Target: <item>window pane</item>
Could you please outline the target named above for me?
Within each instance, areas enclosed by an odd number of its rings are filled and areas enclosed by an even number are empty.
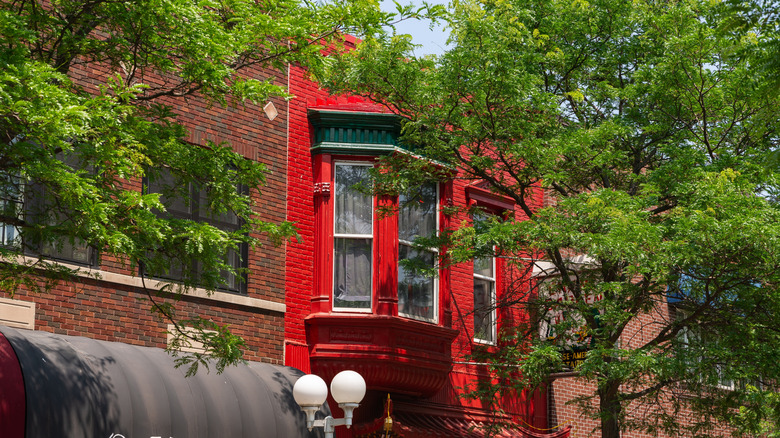
[[[710,331],[702,330],[698,327],[683,327],[679,334],[679,340],[684,349],[684,357],[691,373],[699,373],[701,368],[707,370],[714,368],[715,372],[715,376],[705,376],[707,377],[714,378],[717,386],[723,389],[735,390],[735,381],[727,375],[727,364],[720,362],[724,359],[711,355],[711,348],[716,350],[720,347],[718,340],[718,335],[717,331]],[[679,322],[689,316],[688,312],[676,308],[675,313],[675,317]],[[712,380],[707,380],[706,383],[712,382]]]
[[[239,221],[238,216],[232,211],[226,211],[221,213],[217,213],[209,209],[208,204],[208,197],[205,190],[199,190],[199,195],[198,206],[200,219],[216,226],[222,229],[238,229]]]
[[[399,240],[408,242],[412,242],[416,237],[421,236],[426,237],[434,235],[436,231],[437,192],[435,184],[428,184],[419,188],[417,192],[410,195],[399,195],[399,202],[400,209],[398,214],[399,222]]]
[[[493,269],[493,257],[484,257],[482,258],[475,258],[473,263],[474,267],[474,274],[490,278],[494,278]]]
[[[398,308],[400,314],[418,319],[435,320],[435,279],[404,265],[400,260],[409,260],[421,267],[434,268],[434,259],[435,253],[427,251],[418,251],[406,245],[399,245],[398,288]]]
[[[21,244],[19,229],[13,225],[5,224],[0,223],[0,245],[7,246],[17,246]]]
[[[224,288],[224,289],[232,291],[240,291],[243,280],[240,274],[235,274],[225,270],[220,272],[223,279],[222,287],[220,285],[220,289]],[[240,252],[230,248],[226,256],[226,263],[235,269],[242,267],[242,262]]]
[[[337,165],[335,177],[335,234],[364,235],[373,235],[373,198],[370,194],[362,193],[356,189],[356,185],[369,183],[369,166],[351,165]]]
[[[165,192],[170,190],[175,187],[176,181],[174,175],[170,171],[164,170],[153,179],[149,177],[148,184],[148,193],[161,193],[160,200],[163,205],[165,205],[168,213],[176,217],[189,219],[192,218],[192,199],[166,195]],[[191,187],[188,186],[187,192],[191,194]]]
[[[372,239],[334,238],[334,307],[363,308],[371,308],[372,275]]]
[[[220,214],[212,213],[209,209],[205,190],[199,190],[192,184],[188,184],[183,196],[176,196],[177,192],[171,190],[178,184],[175,176],[165,168],[147,182],[147,189],[149,193],[161,193],[160,200],[166,207],[166,212],[157,212],[158,216],[190,220],[207,223],[221,230],[231,232],[239,229],[239,219],[233,212],[227,212]],[[170,280],[182,280],[186,277],[193,277],[202,272],[202,264],[196,261],[186,261],[169,258],[164,272],[148,272],[149,275]],[[220,273],[223,282],[215,286],[217,290],[240,293],[244,291],[245,277],[240,274],[234,274],[222,269]],[[248,246],[244,243],[239,246],[239,250],[228,249],[224,257],[225,262],[236,270],[246,267],[245,255]]]
[[[177,259],[170,259],[168,262],[168,270],[165,272],[158,275],[159,277],[174,280],[182,280],[186,274],[196,271],[193,267],[184,265],[181,260]]]
[[[73,230],[79,227],[79,215],[68,206],[62,199],[58,198],[59,194],[43,184],[33,183],[26,194],[28,201],[25,213],[31,222],[48,225],[50,230],[55,232],[57,236],[30,243],[36,247],[40,254],[59,260],[84,264],[90,264],[94,262],[93,249],[83,239],[72,236],[69,230]],[[90,174],[94,174],[95,170],[93,166],[81,163],[76,155],[66,155],[61,152],[56,157],[75,171],[83,170]],[[58,230],[65,230],[61,235]]]
[[[493,281],[474,277],[474,338],[480,340],[490,342],[495,342],[494,329],[494,304]]]
[[[75,239],[74,244],[66,240],[56,243],[45,242],[41,247],[41,253],[54,258],[77,262],[86,264],[90,263],[90,247],[85,244],[82,239]]]
[[[24,185],[23,181],[20,177],[10,175],[3,173],[0,177],[0,215],[9,218],[22,219]],[[14,225],[6,223],[0,222],[0,245],[7,246],[16,246],[21,244],[19,229]]]

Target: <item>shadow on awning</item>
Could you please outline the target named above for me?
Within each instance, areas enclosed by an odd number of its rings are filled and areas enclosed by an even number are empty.
[[[251,437],[314,437],[322,435],[306,429],[305,416],[293,399],[292,386],[303,373],[296,369],[254,362],[226,369],[223,374],[201,370],[194,377],[184,378],[184,370],[176,369],[172,358],[164,350],[62,335],[0,327],[0,420],[4,438],[40,438],[63,437],[126,438],[170,437],[174,438]],[[330,414],[323,406],[322,416]]]

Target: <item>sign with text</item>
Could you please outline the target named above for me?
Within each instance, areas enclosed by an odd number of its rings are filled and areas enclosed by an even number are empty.
[[[584,318],[574,311],[567,311],[561,306],[551,305],[545,316],[542,320],[539,327],[540,337],[558,343],[561,347],[563,364],[570,369],[574,369],[583,362],[591,345],[592,339],[588,332]],[[557,279],[545,279],[539,286],[539,294],[552,303],[558,303],[575,302],[577,299],[574,294],[557,283]],[[582,298],[586,304],[593,304],[604,299],[602,294],[590,294]],[[556,333],[556,327],[568,321],[570,325],[566,333]]]
[[[565,351],[561,353],[563,363],[565,367],[570,369],[574,369],[584,362],[587,354],[587,349],[579,351]]]

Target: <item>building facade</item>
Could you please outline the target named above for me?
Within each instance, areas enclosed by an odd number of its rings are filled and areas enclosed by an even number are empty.
[[[177,297],[164,288],[177,280],[174,268],[161,277],[146,275],[139,268],[78,241],[65,241],[61,246],[49,245],[25,253],[24,258],[34,261],[39,254],[67,268],[79,270],[75,276],[59,281],[52,289],[3,291],[0,303],[0,435],[14,438],[55,436],[136,437],[258,436],[260,430],[276,436],[310,436],[290,394],[300,372],[284,366],[285,276],[285,248],[271,244],[237,250],[228,260],[247,272],[243,279],[228,275],[217,292],[195,289]],[[184,139],[192,149],[225,142],[247,160],[259,161],[266,166],[266,185],[262,193],[251,192],[259,220],[281,223],[286,217],[288,104],[283,98],[233,108],[210,105],[201,97],[191,96],[164,102],[172,106],[190,136]],[[163,351],[171,340],[172,322],[151,311],[152,300],[175,304],[177,320],[201,317],[229,327],[246,341],[244,356],[249,364],[228,368],[223,375],[202,367],[194,378],[185,378],[186,368],[174,369],[174,358]],[[168,213],[184,219],[207,220],[221,228],[235,222],[227,214],[215,221],[207,211],[195,207],[202,195],[192,187],[189,199],[169,199]],[[113,72],[97,63],[75,64],[68,74],[76,85],[91,93]],[[286,71],[258,70],[247,73],[284,85],[287,81]],[[156,181],[136,179],[123,182],[127,191],[155,190]],[[29,190],[19,202],[21,211],[29,215],[31,205],[40,204],[36,190]],[[2,244],[14,244],[17,233],[12,225],[2,224]],[[203,351],[199,345],[189,345],[184,351]]]
[[[546,392],[523,392],[500,400],[504,412],[499,419],[486,401],[464,397],[488,376],[486,366],[470,358],[475,350],[497,348],[498,331],[526,317],[523,309],[500,309],[495,304],[514,282],[529,284],[530,278],[512,270],[501,258],[485,258],[437,269],[439,256],[436,249],[425,250],[411,245],[416,237],[433,235],[479,218],[468,214],[466,207],[479,207],[480,214],[501,216],[519,214],[510,200],[492,193],[478,182],[455,178],[448,182],[421,187],[410,195],[376,196],[358,188],[369,183],[369,171],[383,155],[409,153],[398,141],[401,120],[381,106],[352,97],[332,97],[308,80],[303,69],[291,68],[290,91],[296,97],[290,106],[288,219],[297,224],[302,239],[287,246],[285,364],[323,377],[327,383],[340,370],[351,369],[363,374],[369,393],[356,411],[355,427],[337,432],[344,436],[483,436],[496,419],[516,426],[499,430],[499,436],[567,436],[568,428],[549,429]],[[410,267],[413,262],[438,272],[431,278]],[[341,412],[331,403],[332,411]]]
[[[166,347],[168,324],[151,313],[146,289],[155,294],[165,283],[162,279],[150,278],[143,282],[138,269],[120,260],[99,253],[99,249],[83,244],[66,242],[60,247],[45,247],[41,252],[47,257],[69,267],[80,269],[82,274],[77,281],[63,281],[48,293],[32,294],[23,289],[15,292],[14,301],[4,300],[7,324],[67,335],[89,336],[94,339],[155,347]],[[211,295],[200,289],[185,295],[179,304],[180,318],[187,319],[199,314],[209,317],[222,324],[230,324],[233,329],[247,340],[246,359],[277,364],[283,363],[284,277],[285,249],[268,244],[249,252],[237,262],[237,266],[249,268],[247,278],[240,281],[226,281],[223,288]],[[267,167],[267,187],[263,193],[253,193],[254,201],[263,207],[256,212],[262,220],[279,223],[285,219],[284,201],[286,190],[286,104],[281,98],[274,101],[279,114],[271,121],[259,105],[248,105],[241,108],[218,108],[197,97],[169,102],[176,107],[180,122],[188,129],[190,136],[187,140],[192,147],[206,147],[207,140],[215,143],[228,142],[234,150],[248,159],[263,162]],[[97,87],[98,78],[111,75],[109,71],[96,71],[94,65],[89,65],[89,70],[74,67],[69,75],[76,83],[88,89]],[[142,184],[153,187],[153,183],[139,179],[126,182],[128,190],[142,191]],[[272,75],[279,84],[286,81],[284,72],[262,71],[263,75]],[[190,201],[196,202],[198,193],[194,193],[184,209],[192,209]],[[35,202],[29,196],[25,203]]]
[[[270,222],[293,221],[301,237],[280,247],[266,245],[241,253],[237,260],[249,275],[212,294],[196,289],[177,302],[179,318],[201,315],[229,327],[248,342],[245,357],[250,362],[283,365],[319,375],[328,381],[342,369],[357,370],[366,380],[369,393],[356,411],[354,428],[338,428],[338,437],[436,437],[485,436],[492,423],[501,423],[496,436],[533,437],[588,436],[597,425],[567,402],[594,389],[572,373],[556,376],[545,390],[508,395],[495,402],[466,397],[467,393],[490,378],[486,365],[473,360],[474,352],[498,348],[501,327],[513,327],[528,317],[523,308],[503,308],[495,304],[511,289],[537,281],[527,271],[517,271],[500,258],[484,258],[438,269],[439,250],[413,247],[415,237],[433,235],[488,216],[522,215],[510,200],[493,193],[479,181],[460,178],[420,188],[412,194],[400,196],[373,196],[359,189],[381,156],[409,153],[399,142],[400,120],[383,107],[357,98],[329,96],[298,67],[292,66],[286,71],[262,71],[290,89],[295,98],[235,108],[213,108],[198,98],[172,102],[189,132],[191,147],[205,147],[207,142],[226,142],[247,159],[261,161],[268,167],[266,189],[254,195],[259,218]],[[0,298],[0,323],[6,327],[40,331],[63,338],[33,337],[41,346],[71,344],[86,369],[93,367],[97,351],[113,349],[67,338],[72,336],[158,350],[167,346],[170,323],[149,313],[149,293],[157,294],[168,280],[144,278],[136,269],[85,246],[71,244],[47,249],[46,256],[84,273],[74,281],[63,281],[45,294],[17,290],[14,299]],[[10,330],[3,336],[14,341],[0,344],[0,384],[20,391],[18,383],[29,370],[8,365],[41,355],[45,348],[26,353],[18,346],[28,338]],[[200,407],[179,412],[194,419],[153,429],[162,436],[214,436],[214,430],[202,425],[192,432]],[[305,419],[290,399],[289,387],[233,377],[233,386],[260,385],[264,391],[285,395],[267,403],[289,407],[281,416]],[[0,405],[0,419],[7,421],[20,415],[19,405],[26,405],[28,414],[46,410],[23,399]],[[110,73],[74,69],[71,76],[84,87],[94,86],[94,77]],[[29,423],[15,423],[14,437],[48,435]],[[246,436],[268,428],[259,421],[240,430]],[[438,272],[433,278],[411,268],[414,263]],[[132,180],[126,186],[140,192],[145,181]],[[250,400],[246,416],[265,402]],[[666,306],[659,313],[646,318],[670,318]],[[641,337],[646,323],[626,336]],[[125,372],[113,368],[106,375],[123,376]],[[465,207],[479,207],[476,215],[467,214]],[[342,411],[331,402],[330,409],[338,417]],[[538,191],[537,205],[543,205],[543,192]],[[285,380],[300,375],[286,371]],[[503,409],[499,415],[492,407],[495,403]],[[262,377],[275,371],[256,371]],[[293,429],[309,435],[296,424]]]
[[[323,377],[326,382],[343,369],[359,371],[366,379],[369,394],[356,412],[356,426],[337,432],[343,437],[401,436],[408,437],[497,436],[533,437],[600,436],[598,420],[585,415],[574,400],[597,393],[595,384],[580,378],[574,369],[584,350],[565,354],[572,371],[552,375],[546,388],[504,396],[493,404],[467,395],[490,377],[486,365],[475,360],[473,354],[500,348],[499,331],[520,326],[528,318],[527,309],[499,305],[509,294],[528,293],[554,272],[538,269],[546,263],[538,259],[521,269],[500,257],[479,259],[438,269],[435,261],[441,254],[411,246],[414,237],[429,236],[466,225],[487,215],[524,217],[511,199],[494,194],[484,182],[457,175],[450,181],[419,189],[411,195],[373,196],[357,186],[368,186],[368,173],[380,157],[390,154],[415,155],[398,141],[400,121],[384,107],[353,96],[332,97],[308,80],[303,69],[290,69],[290,92],[297,97],[290,105],[288,219],[298,225],[303,239],[288,245],[286,267],[285,364]],[[629,348],[657,335],[657,323],[675,317],[674,303],[663,302],[628,327],[619,342]],[[662,399],[650,404],[634,403],[627,407],[627,418],[658,418],[685,395],[684,387],[671,387]],[[438,271],[432,279],[409,268],[409,260]],[[540,207],[555,201],[540,189],[533,202]],[[692,412],[683,408],[679,419],[683,425],[697,421]],[[712,436],[730,436],[729,428],[714,425]],[[626,438],[645,438],[652,434],[636,431],[623,431]],[[587,262],[588,256],[571,252],[568,256]],[[340,414],[340,409],[331,401],[330,410]]]

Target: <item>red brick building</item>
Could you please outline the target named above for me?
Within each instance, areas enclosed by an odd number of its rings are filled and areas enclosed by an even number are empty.
[[[184,369],[173,369],[173,359],[161,350],[169,343],[170,322],[151,312],[151,299],[174,301],[174,296],[159,291],[170,279],[143,276],[139,269],[78,242],[67,242],[61,247],[43,247],[40,252],[63,266],[79,269],[79,274],[71,280],[61,281],[50,291],[33,293],[26,289],[16,290],[11,300],[5,292],[0,299],[0,397],[0,435],[4,437],[91,436],[174,436],[257,436],[258,430],[277,431],[280,437],[293,432],[308,435],[292,398],[274,401],[273,394],[286,394],[299,373],[284,366],[285,276],[285,248],[268,244],[246,251],[235,261],[249,270],[243,281],[225,281],[224,288],[212,293],[198,288],[182,296],[176,304],[178,318],[186,319],[200,316],[228,326],[247,341],[244,356],[251,364],[228,370],[222,375],[201,368],[196,378],[184,379]],[[193,96],[169,101],[190,135],[186,140],[194,147],[206,147],[208,142],[227,143],[244,158],[265,163],[267,184],[263,193],[252,193],[260,220],[277,223],[286,217],[288,112],[286,102],[280,98],[254,105],[224,108],[207,104],[204,100]],[[87,91],[94,91],[111,72],[93,64],[77,64],[70,70],[70,77]],[[285,71],[255,71],[248,74],[273,78],[277,84],[287,84]],[[143,185],[153,188],[154,182],[138,179],[125,182],[127,189],[141,191]],[[199,194],[193,189],[191,195],[196,203]],[[157,78],[141,78],[154,84]],[[35,202],[28,195],[24,202]],[[31,252],[24,257],[36,258]]]
[[[254,193],[260,218],[269,222],[294,221],[301,238],[282,247],[267,245],[247,252],[242,261],[249,270],[247,278],[234,287],[210,295],[199,289],[181,298],[179,317],[201,315],[228,325],[248,342],[245,356],[249,361],[288,366],[322,376],[327,381],[344,368],[360,372],[366,380],[369,392],[356,413],[354,428],[338,428],[339,437],[403,436],[408,437],[484,436],[481,428],[497,418],[483,401],[464,398],[467,388],[488,377],[486,367],[469,358],[474,350],[496,348],[498,330],[525,318],[524,308],[496,311],[493,305],[508,289],[510,282],[532,282],[498,258],[484,258],[442,269],[434,279],[407,270],[399,260],[415,259],[434,267],[437,251],[422,251],[410,245],[414,237],[438,232],[474,220],[464,213],[445,214],[446,206],[479,206],[486,215],[520,214],[509,200],[495,195],[475,181],[461,179],[422,188],[413,198],[371,197],[353,189],[355,184],[367,180],[367,171],[381,155],[404,152],[398,141],[400,120],[381,107],[355,98],[332,98],[294,66],[283,72],[269,72],[296,97],[288,101],[276,98],[265,112],[266,103],[238,108],[212,108],[196,98],[172,102],[189,130],[192,147],[205,146],[205,141],[226,142],[247,159],[263,161],[269,169],[264,193]],[[15,300],[0,299],[0,325],[145,347],[164,348],[167,342],[168,323],[151,315],[144,286],[159,289],[156,280],[142,279],[138,272],[110,257],[96,257],[93,250],[72,245],[47,254],[62,263],[85,270],[77,282],[63,282],[48,293],[34,294],[17,290]],[[500,430],[500,436],[539,437],[587,436],[596,425],[566,402],[593,389],[572,375],[559,375],[544,392],[518,394],[501,400],[502,420],[516,426]],[[25,369],[11,370],[13,346],[0,342],[0,386],[17,385]],[[30,402],[18,399],[0,404],[0,428],[20,413],[18,405]],[[92,79],[105,71],[72,71],[74,78],[86,87],[96,86]],[[14,437],[33,436],[30,425],[17,424]],[[260,424],[241,429],[245,436],[269,428]],[[399,210],[394,215],[377,214],[377,206]],[[267,390],[284,394],[289,405],[289,388],[273,388]],[[303,420],[303,413],[291,404],[289,414]],[[141,191],[142,181],[127,181],[129,187]],[[341,409],[330,405],[337,418]],[[387,415],[394,421],[386,430]]]
[[[406,270],[398,259],[418,259],[433,266],[437,251],[418,251],[411,246],[412,239],[472,221],[468,214],[444,215],[443,206],[479,205],[486,214],[505,215],[515,205],[481,187],[478,181],[455,180],[421,189],[418,200],[365,196],[351,189],[355,182],[366,181],[367,169],[381,156],[402,151],[398,143],[400,120],[380,107],[357,99],[332,99],[299,68],[293,66],[286,72],[261,72],[288,86],[295,99],[258,105],[235,108],[209,107],[201,98],[170,101],[189,131],[192,147],[205,147],[207,141],[226,142],[247,159],[261,161],[269,168],[264,193],[253,193],[260,218],[269,222],[294,221],[302,238],[283,247],[266,245],[245,253],[241,261],[250,270],[246,278],[212,294],[197,289],[183,296],[177,305],[180,319],[200,315],[227,325],[247,341],[246,360],[282,364],[321,375],[327,382],[341,369],[354,369],[366,377],[369,393],[356,413],[355,427],[337,432],[344,436],[382,436],[390,397],[393,426],[389,436],[484,436],[481,427],[492,423],[494,414],[482,401],[462,398],[467,388],[488,377],[485,366],[468,359],[474,349],[494,349],[500,327],[524,316],[523,309],[497,312],[492,306],[516,276],[498,257],[445,268],[434,279]],[[50,344],[66,344],[81,368],[91,368],[99,346],[67,336],[161,349],[168,343],[169,323],[151,314],[149,300],[167,280],[144,277],[138,270],[82,244],[47,249],[46,255],[67,266],[81,269],[82,274],[75,281],[63,281],[46,294],[17,290],[14,299],[0,302],[3,325],[53,334],[28,335],[7,330],[0,352],[5,385],[31,373],[24,358],[44,354]],[[546,394],[519,394],[500,401],[506,414],[499,419],[516,424],[516,429],[502,430],[502,436],[566,436],[567,428],[543,434],[549,428]],[[28,391],[26,400],[27,424],[16,422],[15,436],[43,436],[60,431],[30,424],[38,411],[52,408],[30,404],[35,395]],[[96,79],[111,73],[73,69],[72,78],[87,89],[99,85]],[[159,421],[154,434],[182,436],[183,425]],[[0,420],[25,417],[7,406],[0,410]],[[154,182],[127,180],[127,187],[140,191],[144,183],[153,188]],[[375,211],[380,206],[399,208],[399,214],[383,216]],[[31,353],[19,347],[20,343],[42,345]],[[131,370],[110,371],[121,380]],[[202,370],[197,379],[211,379]],[[99,344],[112,351],[114,344]],[[197,434],[191,428],[184,435]]]
[[[413,253],[409,240],[472,222],[467,213],[445,214],[446,206],[479,206],[484,214],[524,216],[511,200],[494,194],[479,181],[458,178],[421,191],[413,200],[386,196],[370,196],[351,189],[353,184],[366,181],[366,171],[380,156],[408,152],[398,141],[400,121],[383,107],[354,97],[332,97],[308,80],[301,68],[290,68],[290,91],[295,97],[289,107],[290,126],[288,152],[287,219],[298,224],[302,241],[288,244],[286,266],[285,364],[322,377],[327,382],[345,368],[360,372],[366,380],[369,393],[355,413],[355,427],[336,431],[339,437],[403,436],[408,437],[484,436],[483,427],[491,424],[496,414],[482,401],[464,397],[470,388],[487,377],[487,368],[470,357],[474,351],[495,348],[501,327],[513,328],[527,316],[525,308],[489,310],[503,295],[538,282],[552,271],[539,272],[540,260],[530,269],[517,270],[500,258],[476,260],[440,269],[435,279],[423,278],[407,271],[399,260],[415,257],[431,264],[438,254]],[[571,437],[599,436],[597,420],[587,417],[572,400],[595,393],[595,385],[569,372],[552,376],[546,390],[503,397],[498,404],[504,413],[498,436]],[[638,345],[657,334],[654,322],[674,318],[674,306],[662,302],[654,311],[641,316],[622,336],[623,346]],[[628,417],[651,418],[671,404],[663,401],[657,405],[630,404]],[[539,189],[535,202],[541,206],[554,201]],[[392,426],[385,427],[388,397],[392,402]],[[646,438],[648,434],[626,430],[625,438]],[[667,395],[668,401],[685,395],[673,387]],[[714,428],[714,436],[728,436],[727,428]],[[342,413],[331,399],[330,407],[337,417]],[[394,214],[380,214],[377,209],[393,210]],[[586,259],[583,255],[570,253],[571,257]]]
[[[513,203],[481,187],[479,182],[459,179],[421,189],[413,200],[387,196],[374,197],[354,189],[354,184],[368,181],[368,169],[383,155],[405,152],[398,142],[400,120],[382,107],[356,98],[333,98],[306,79],[303,69],[290,69],[290,92],[297,97],[290,102],[288,209],[287,219],[297,224],[302,240],[287,245],[286,277],[285,364],[322,376],[327,383],[340,370],[351,369],[361,373],[367,382],[368,394],[355,413],[355,427],[336,431],[343,436],[480,436],[495,414],[480,401],[463,398],[467,390],[487,375],[485,366],[468,359],[474,349],[496,348],[497,330],[524,317],[523,308],[496,312],[494,303],[517,276],[500,258],[482,259],[441,269],[435,279],[408,271],[399,260],[413,258],[432,267],[438,253],[415,250],[409,245],[414,237],[433,234],[472,219],[465,213],[445,215],[443,207],[479,205],[486,214],[502,215],[515,210]],[[502,430],[500,436],[567,436],[568,429],[549,430],[546,395],[522,393],[501,401],[506,414],[502,419],[515,423],[515,430]],[[385,429],[388,396],[392,403],[392,429]],[[383,207],[398,211],[388,215],[376,212]],[[334,403],[330,409],[341,414]]]
[[[85,245],[66,244],[61,248],[45,248],[43,252],[49,257],[67,266],[82,269],[83,275],[78,282],[62,282],[49,293],[32,295],[24,290],[16,292],[14,305],[23,306],[25,302],[33,306],[35,318],[19,321],[15,325],[67,335],[88,336],[97,340],[119,341],[135,345],[165,347],[167,340],[167,323],[152,315],[138,270],[111,257],[97,254],[96,250]],[[244,262],[249,269],[249,276],[242,284],[225,288],[211,295],[202,290],[184,296],[180,305],[181,319],[200,314],[229,325],[248,341],[246,359],[277,364],[283,363],[284,277],[284,248],[265,245],[249,253]],[[267,186],[263,193],[251,193],[257,203],[264,206],[256,212],[262,220],[281,223],[285,217],[284,203],[286,190],[286,107],[282,98],[274,101],[280,115],[270,121],[260,104],[238,108],[223,108],[209,105],[202,99],[189,98],[172,101],[181,122],[188,128],[192,147],[206,147],[206,141],[230,143],[235,151],[249,159],[263,162],[267,167]],[[88,63],[91,71],[81,70],[78,65],[71,70],[72,80],[88,89],[96,89],[99,84],[96,78],[109,75],[109,71],[97,71]],[[142,182],[139,178],[126,183],[130,190],[141,190]],[[284,73],[265,71],[282,84],[286,79]],[[158,282],[146,280],[145,285],[152,290],[159,290]]]

